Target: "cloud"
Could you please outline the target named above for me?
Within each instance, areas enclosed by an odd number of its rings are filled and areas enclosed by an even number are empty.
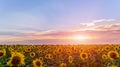
[[[98,19],[100,20],[95,20],[88,22],[84,23],[80,23],[81,25],[85,25],[86,27],[95,26],[96,24],[105,23],[109,23],[115,21],[115,19]]]
[[[37,39],[41,39],[39,40],[46,39],[67,39],[65,38],[70,37],[76,35],[80,35],[89,36],[93,38],[92,40],[95,42],[96,40],[96,42],[100,41],[98,42],[102,42],[104,43],[105,41],[110,43],[114,41],[118,41],[120,36],[119,33],[120,35],[120,25],[118,21],[114,19],[102,19],[98,20],[95,20],[88,23],[82,23],[81,22],[80,27],[78,27],[68,30],[61,30],[63,31],[59,30],[49,30],[43,31],[45,30],[41,31],[37,31],[30,33],[24,33],[17,35],[23,37],[25,37],[23,36],[28,37],[27,39],[31,38],[36,40]]]
[[[115,19],[102,19],[98,20],[94,20],[93,23],[97,23],[104,22],[108,22],[115,21]]]
[[[12,36],[8,38],[7,37],[2,40],[5,40],[6,42],[6,40],[10,41],[8,40],[12,41],[10,40],[16,40],[23,41],[25,43],[26,41],[32,43],[34,42],[35,44],[35,42],[40,43],[40,42],[43,43],[63,43],[61,42],[66,43],[116,43],[114,42],[118,43],[120,41],[119,36],[120,38],[120,23],[119,25],[117,21],[117,24],[115,24],[111,21],[114,21],[111,19],[107,20],[103,19],[105,20],[99,20],[93,21],[93,24],[92,21],[90,25],[90,23],[87,23],[81,24],[79,28],[71,29],[73,30],[69,29],[71,30],[42,30],[30,28],[18,28],[18,30],[21,29],[26,30],[27,32],[16,32],[12,31],[4,32],[0,33],[1,36],[10,36],[8,35]],[[91,37],[91,39],[84,42],[73,41],[72,39],[68,39],[70,36],[71,38],[75,35],[82,35]],[[109,22],[107,24],[103,25],[105,24],[98,25],[96,24],[101,23],[106,23],[104,22],[103,21]],[[89,29],[83,30],[77,30],[80,28],[83,29],[87,28]],[[27,30],[36,30],[32,32],[29,32]],[[93,28],[91,27],[95,28],[94,30],[90,30],[89,28]],[[109,23],[110,21],[111,23],[110,25]],[[1,41],[2,39],[0,39]]]
[[[96,27],[96,30],[120,30],[120,24],[112,24],[108,25],[105,25]]]
[[[107,19],[104,21],[96,23],[97,26],[105,25],[118,24],[119,22],[119,20],[113,19]]]
[[[50,36],[50,37],[67,37],[67,36],[72,36],[72,35],[88,35],[88,36],[96,36],[96,37],[100,37],[101,38],[105,36],[111,36],[112,35],[113,36],[113,35],[116,36],[116,35],[119,35],[120,32],[120,30],[84,30],[84,31],[43,31],[43,32],[36,32],[36,33],[23,33],[23,34],[20,34],[22,36],[44,37],[44,36],[47,37],[47,36]],[[108,39],[109,37],[107,37]],[[20,36],[18,35],[18,36]],[[114,37],[113,38],[114,38]],[[56,38],[57,39],[57,38]],[[59,39],[59,38],[58,39]]]
[[[103,29],[104,31],[103,27],[104,28],[111,25],[115,25],[119,24],[119,20],[113,19],[98,19],[100,20],[95,20],[88,22],[84,23],[80,23],[79,27],[80,26],[80,27],[76,28],[79,30],[99,30],[99,29],[102,30]],[[81,26],[83,26],[85,27],[80,28],[82,27]],[[100,28],[101,28],[102,29],[100,29]]]
[[[104,31],[92,30],[87,30],[83,31],[70,31],[72,32],[68,31],[70,32],[66,31],[54,31],[56,32],[51,31],[37,34],[35,33],[27,33],[24,35],[20,34],[23,36],[21,36],[24,40],[20,42],[17,43],[27,43],[31,44],[29,43],[34,44],[77,44],[79,43],[90,44],[94,43],[92,44],[97,43],[95,44],[109,43],[109,44],[112,43],[119,43],[120,41],[120,37],[119,39],[120,35],[120,30],[108,30]],[[92,38],[83,42],[81,41],[77,41],[73,39],[67,39],[64,37],[71,37],[75,35],[80,35],[89,36]],[[25,38],[27,39],[24,39]]]
[[[6,32],[7,34],[4,33],[0,33],[1,35],[0,37],[4,35],[4,36],[8,35],[12,35],[12,36],[2,38],[2,39],[0,38],[1,41],[3,41],[2,43],[6,41],[7,43],[11,43],[9,42],[14,43],[12,42],[22,44],[24,44],[22,43],[27,44],[28,42],[28,44],[32,43],[30,44],[71,44],[75,43],[74,44],[82,43],[86,44],[95,43],[99,44],[97,43],[119,43],[120,41],[120,37],[119,39],[120,35],[120,30],[90,30],[74,31],[60,31],[48,30],[46,31],[39,32],[29,33],[12,33],[8,34],[9,33],[7,32]],[[78,41],[71,39],[67,39],[67,37],[73,37],[75,35],[81,35],[88,36],[92,39],[87,40],[83,42],[82,41]]]

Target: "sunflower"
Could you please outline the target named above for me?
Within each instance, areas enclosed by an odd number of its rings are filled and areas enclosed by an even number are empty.
[[[39,60],[43,61],[43,57],[39,57]]]
[[[97,50],[95,51],[100,54],[102,50],[101,49],[99,49]]]
[[[39,59],[35,59],[34,61],[33,59],[33,63],[34,67],[42,67],[43,62]]]
[[[109,51],[108,54],[107,54],[109,59],[112,60],[119,58],[119,55],[117,51]]]
[[[57,51],[55,49],[53,52],[54,55],[57,55]]]
[[[102,59],[108,59],[107,55],[103,54],[102,57]]]
[[[33,57],[31,58],[35,57],[35,52],[30,52],[30,57]]]
[[[117,46],[113,48],[115,49],[114,50],[118,51],[119,49],[119,47]]]
[[[106,46],[105,49],[105,51],[109,51],[110,50],[110,46]]]
[[[118,47],[120,51],[120,44]]]
[[[119,66],[113,65],[109,66],[112,67],[117,67]]]
[[[60,48],[58,48],[57,51],[58,54],[62,53],[62,49]]]
[[[8,49],[9,51],[13,51],[15,50],[11,47],[9,47]]]
[[[84,50],[82,47],[79,51],[79,52],[83,52]]]
[[[25,48],[27,49],[24,51],[29,52],[31,51],[31,48]]]
[[[44,53],[40,50],[38,50],[38,53],[40,54]]]
[[[77,53],[77,49],[74,47],[72,47],[71,50],[75,53]]]
[[[66,63],[62,63],[61,62],[60,67],[66,67]]]
[[[6,56],[6,51],[7,50],[3,49],[1,50],[0,51],[0,58],[4,56]]]
[[[21,53],[24,54],[27,52],[24,50],[22,50]]]
[[[84,60],[88,58],[88,54],[86,53],[81,53],[80,56],[81,59]]]
[[[69,55],[72,53],[71,50],[67,49],[69,50],[66,50],[66,53]]]
[[[8,60],[7,65],[12,66],[19,66],[24,64],[24,59],[25,59],[23,54],[16,52],[12,52],[12,54],[9,61]]]
[[[52,59],[53,57],[53,55],[52,54],[49,54],[45,55],[45,58],[48,59]]]
[[[70,56],[68,58],[69,63],[72,63],[73,62],[73,58],[74,57]]]

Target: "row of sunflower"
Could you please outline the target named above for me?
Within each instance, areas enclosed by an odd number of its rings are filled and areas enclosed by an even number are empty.
[[[120,45],[0,45],[0,67],[120,67]]]

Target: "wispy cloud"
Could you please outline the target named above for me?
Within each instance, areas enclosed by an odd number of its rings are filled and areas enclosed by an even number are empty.
[[[95,20],[88,22],[82,23],[81,22],[79,26],[85,26],[82,28],[77,29],[79,30],[98,30],[96,28],[100,27],[104,26],[102,27],[110,25],[119,24],[119,20],[113,19],[98,19],[100,20]],[[102,29],[102,28],[101,27],[101,29]]]
[[[96,27],[97,30],[120,30],[120,24],[112,24],[108,25],[105,25]]]
[[[79,24],[84,25],[88,27],[91,26],[95,26],[96,24],[103,23],[108,23],[116,21],[115,19],[100,19],[98,20],[94,20],[89,22],[83,23],[81,23]]]

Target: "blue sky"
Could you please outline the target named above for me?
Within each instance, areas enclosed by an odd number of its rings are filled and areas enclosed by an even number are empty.
[[[103,26],[103,28],[107,25],[111,24],[111,26],[116,24],[119,25],[119,21],[120,15],[119,16],[120,8],[120,4],[119,6],[120,1],[118,0],[79,0],[33,0],[1,0],[0,3],[0,36],[3,40],[4,41],[13,40],[18,40],[39,39],[34,35],[32,35],[33,34],[50,33],[67,31],[83,29],[89,29],[93,28],[98,27],[97,29]],[[44,39],[50,39],[51,36],[45,37],[41,36],[43,40]],[[28,39],[27,38],[23,38],[25,37],[24,35],[28,36]],[[119,28],[115,28],[115,30],[119,30]],[[90,26],[88,27],[84,26],[86,25]],[[95,21],[101,21],[99,22],[95,23],[97,22]],[[93,25],[88,25],[91,24]],[[30,35],[31,33],[31,36]]]

